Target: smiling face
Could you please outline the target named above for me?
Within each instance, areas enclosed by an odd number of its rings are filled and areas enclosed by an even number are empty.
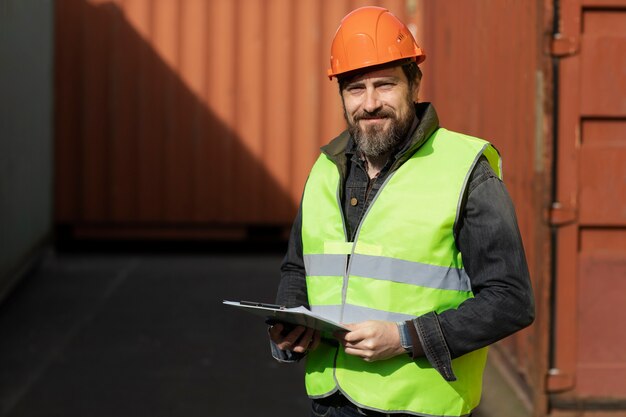
[[[349,131],[355,140],[360,151],[367,157],[375,157],[384,155],[393,150],[403,140],[415,117],[413,103],[419,88],[419,80],[411,86],[404,72],[400,66],[395,66],[360,74],[346,83],[341,92],[345,116]]]

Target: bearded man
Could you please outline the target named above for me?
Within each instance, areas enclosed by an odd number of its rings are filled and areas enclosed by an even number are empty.
[[[426,58],[405,25],[384,8],[363,7],[345,16],[332,44],[330,77],[337,77],[348,129],[326,145],[311,171],[291,234],[276,303],[290,307],[302,305],[349,328],[349,333],[324,334],[301,326],[290,328],[278,323],[269,330],[274,358],[289,363],[307,357],[305,382],[313,416],[402,415],[437,416],[467,416],[479,403],[487,346],[530,324],[534,318],[533,298],[524,252],[512,203],[501,180],[500,154],[486,141],[441,128],[432,104],[417,102],[422,74],[418,66]]]

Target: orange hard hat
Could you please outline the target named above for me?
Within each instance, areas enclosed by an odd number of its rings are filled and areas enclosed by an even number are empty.
[[[343,18],[332,42],[330,62],[331,66],[328,70],[328,78],[355,70],[409,58],[415,60],[417,64],[423,62],[426,57],[422,50],[417,44],[407,26],[385,8],[370,6],[357,8]]]

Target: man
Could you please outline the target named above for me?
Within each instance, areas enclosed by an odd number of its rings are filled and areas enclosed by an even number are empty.
[[[348,129],[324,147],[309,176],[283,264],[277,302],[290,307],[304,305],[319,314],[348,325],[349,332],[329,335],[299,326],[291,329],[279,323],[269,329],[273,354],[279,361],[292,362],[307,356],[306,389],[312,401],[312,415],[337,416],[377,415],[467,416],[479,403],[487,346],[533,322],[534,306],[525,257],[512,203],[500,179],[500,157],[488,142],[440,128],[435,110],[429,103],[417,103],[421,77],[418,65],[426,58],[405,25],[384,8],[362,7],[344,17],[332,44],[330,77],[337,77]]]

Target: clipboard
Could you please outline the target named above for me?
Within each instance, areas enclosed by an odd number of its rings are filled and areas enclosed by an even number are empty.
[[[288,308],[279,305],[262,303],[258,302],[244,301],[237,302],[224,300],[223,304],[235,307],[242,310],[265,318],[266,323],[271,324],[279,322],[300,325],[322,331],[331,333],[339,331],[342,332],[349,332],[350,330],[338,323],[331,320],[315,314],[303,306],[292,308]]]

